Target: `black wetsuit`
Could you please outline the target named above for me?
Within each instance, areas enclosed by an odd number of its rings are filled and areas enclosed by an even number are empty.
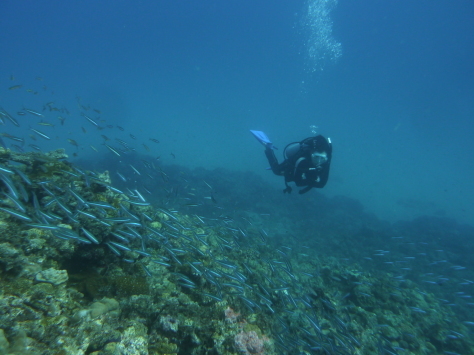
[[[332,154],[332,145],[327,139],[320,135],[314,137],[310,137],[298,143],[300,148],[280,164],[279,163],[271,146],[267,146],[265,153],[274,174],[285,177],[285,183],[286,187],[283,191],[286,193],[291,193],[292,189],[287,182],[294,182],[298,187],[306,186],[298,192],[301,194],[305,193],[312,188],[323,188],[326,184],[328,179]],[[327,156],[327,161],[319,166],[315,166],[311,159],[311,154],[316,151],[321,152],[325,152]]]

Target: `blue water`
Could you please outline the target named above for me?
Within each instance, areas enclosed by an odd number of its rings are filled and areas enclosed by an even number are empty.
[[[279,147],[311,135],[310,125],[318,126],[318,133],[331,137],[335,146],[330,181],[322,192],[329,196],[342,195],[358,199],[368,211],[390,221],[414,218],[421,215],[447,216],[468,223],[474,218],[473,158],[474,108],[474,22],[474,5],[468,1],[338,1],[160,1],[3,1],[0,5],[0,103],[6,111],[15,113],[23,107],[40,110],[47,101],[70,110],[64,125],[60,126],[56,112],[46,112],[44,120],[55,124],[55,128],[36,125],[39,119],[31,115],[16,116],[22,126],[17,128],[7,121],[0,131],[26,138],[27,142],[48,149],[63,147],[83,158],[91,159],[108,151],[100,135],[130,140],[129,133],[136,135],[137,149],[158,156],[165,162],[174,162],[191,167],[219,167],[259,173],[280,192],[282,181],[264,169],[267,165],[262,149],[249,133],[249,129],[264,130]],[[99,131],[81,116],[77,96],[84,105],[100,110],[100,114],[90,110],[92,118],[126,128],[123,132],[116,128]],[[30,126],[52,136],[50,140],[28,138]],[[69,144],[67,138],[78,141],[78,148]],[[22,84],[22,88],[13,90],[7,88]],[[157,138],[161,143],[152,143],[148,138]]]

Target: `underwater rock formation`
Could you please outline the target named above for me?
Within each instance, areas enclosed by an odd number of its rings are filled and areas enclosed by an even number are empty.
[[[431,294],[420,290],[415,283],[385,274],[375,276],[328,256],[308,257],[313,250],[303,250],[283,245],[277,248],[269,244],[262,229],[244,220],[238,222],[224,214],[216,218],[183,213],[152,205],[136,190],[121,191],[112,185],[109,174],[84,171],[67,162],[63,153],[13,153],[3,149],[0,153],[1,191],[4,196],[0,205],[0,350],[6,354],[238,354],[362,354],[395,353],[430,354],[446,352],[473,354],[466,326],[458,321],[450,309],[442,307],[438,299]]]

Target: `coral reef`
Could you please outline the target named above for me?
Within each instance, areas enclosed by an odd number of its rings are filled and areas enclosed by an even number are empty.
[[[431,293],[424,291],[415,282],[388,273],[372,273],[365,271],[356,263],[349,265],[344,259],[332,257],[298,245],[275,245],[261,228],[262,220],[250,224],[247,217],[238,222],[224,213],[208,217],[164,208],[158,202],[155,207],[131,191],[125,193],[111,185],[109,174],[84,171],[64,161],[64,153],[60,151],[51,154],[29,153],[23,154],[0,150],[2,191],[7,197],[1,201],[0,226],[0,354],[76,354],[177,354],[362,354],[397,353],[427,354],[446,353],[473,354],[467,327]]]
[[[268,338],[264,337],[259,337],[255,331],[251,331],[245,332],[243,331],[235,335],[234,339],[236,347],[240,352],[246,355],[258,354],[262,355],[265,354],[265,344],[269,342]]]

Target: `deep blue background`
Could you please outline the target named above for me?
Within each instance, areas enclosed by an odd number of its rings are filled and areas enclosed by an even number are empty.
[[[170,153],[175,154],[177,163],[190,166],[218,167],[259,172],[280,189],[283,182],[264,170],[267,164],[261,148],[249,133],[249,129],[264,130],[279,147],[311,135],[309,125],[318,125],[320,133],[330,136],[334,143],[334,158],[330,180],[324,192],[331,195],[345,195],[360,199],[367,209],[386,219],[412,218],[425,213],[451,216],[465,222],[474,218],[473,158],[474,108],[474,40],[474,5],[468,1],[340,1],[331,12],[333,38],[342,44],[342,55],[337,61],[314,64],[308,56],[308,42],[312,29],[304,25],[308,4],[323,6],[323,1],[87,1],[2,1],[0,5],[0,104],[8,111],[14,113],[24,107],[41,110],[46,101],[67,107],[71,113],[63,127],[58,125],[57,114],[48,112],[45,120],[56,124],[55,128],[36,126],[37,118],[30,116],[18,117],[22,124],[18,130],[7,121],[1,131],[28,138],[30,125],[52,136],[52,141],[31,142],[48,149],[66,146],[71,153],[76,151],[65,138],[75,139],[80,145],[79,154],[93,159],[98,154],[88,147],[93,145],[105,153],[100,134],[130,140],[128,132],[137,136],[136,147],[144,153],[143,142],[165,161],[171,161]],[[76,97],[101,111],[100,120],[126,127],[126,132],[111,130],[98,131],[80,115]],[[7,90],[16,83],[24,86],[18,90]],[[160,139],[159,145],[148,142],[151,137]],[[39,91],[36,95],[25,91],[29,88]]]

